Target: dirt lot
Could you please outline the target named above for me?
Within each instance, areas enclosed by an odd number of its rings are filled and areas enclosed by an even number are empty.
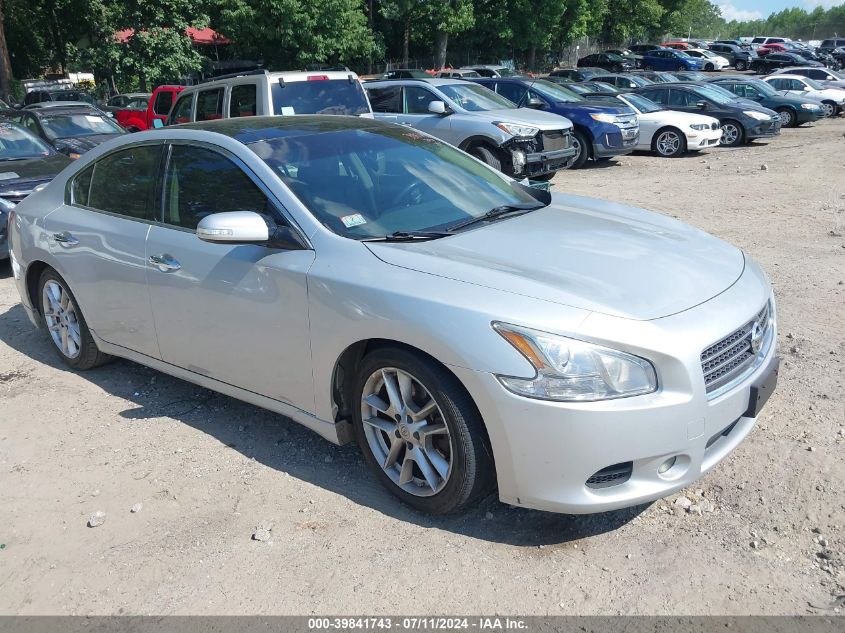
[[[772,142],[671,160],[638,155],[556,177],[554,189],[648,206],[698,226],[745,248],[771,275],[779,302],[781,381],[749,438],[716,469],[685,494],[705,511],[701,515],[683,510],[673,497],[642,508],[588,517],[560,516],[511,508],[490,499],[464,516],[442,519],[419,515],[400,505],[377,485],[354,446],[337,448],[282,418],[125,361],[80,375],[58,365],[44,332],[33,331],[20,306],[7,263],[0,265],[0,610],[8,614],[229,614],[252,613],[305,614],[511,613],[526,614],[831,614],[845,612],[845,380],[845,118],[785,132]],[[250,540],[260,522],[273,522],[271,542]],[[97,510],[107,513],[103,526],[87,528],[88,517]]]

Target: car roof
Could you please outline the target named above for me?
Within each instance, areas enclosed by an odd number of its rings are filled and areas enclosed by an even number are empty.
[[[464,85],[473,83],[469,81],[450,77],[421,77],[419,78],[403,78],[388,80],[378,79],[364,82],[365,87],[370,87],[374,84],[383,82],[387,85],[395,86],[405,82],[412,83],[420,83],[434,86],[451,85],[459,84]]]
[[[59,106],[47,108],[34,109],[30,111],[34,116],[53,116],[59,114],[80,114],[80,113],[104,116],[103,112],[96,108],[88,105],[87,109],[81,106],[67,106],[63,107]]]
[[[395,126],[372,119],[354,116],[334,115],[297,115],[295,116],[261,116],[232,118],[182,124],[165,128],[171,130],[197,130],[217,133],[229,137],[246,144],[277,138],[289,138],[306,135],[351,130],[389,130]]]
[[[81,101],[48,101],[44,102],[36,103],[25,106],[23,109],[31,111],[43,109],[66,108],[89,108],[93,109],[95,107],[89,103]]]
[[[509,69],[505,66],[501,65],[483,64],[475,65],[464,66],[460,68],[466,70],[471,70],[479,68],[491,69],[495,70],[500,69]]]
[[[255,77],[264,77],[271,83],[276,83],[281,79],[292,82],[297,81],[306,81],[308,77],[317,75],[326,77],[330,80],[344,80],[352,76],[357,78],[357,74],[352,71],[345,71],[316,70],[312,71],[277,71],[273,72],[267,71],[262,72],[256,71],[241,73],[213,78],[194,85],[185,87],[185,91],[193,91],[202,90],[220,85],[227,85],[234,82]]]

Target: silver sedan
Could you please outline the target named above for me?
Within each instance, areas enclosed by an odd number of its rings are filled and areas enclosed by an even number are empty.
[[[663,215],[607,202],[544,192],[524,186],[447,144],[412,129],[359,118],[302,116],[216,121],[130,135],[93,149],[11,212],[10,239],[13,275],[31,322],[45,329],[62,361],[81,371],[123,357],[288,416],[337,444],[356,439],[377,477],[399,498],[421,510],[440,513],[459,510],[493,490],[507,503],[561,512],[588,513],[648,502],[690,484],[731,452],[752,429],[757,414],[776,384],[775,302],[766,275],[741,250]]]

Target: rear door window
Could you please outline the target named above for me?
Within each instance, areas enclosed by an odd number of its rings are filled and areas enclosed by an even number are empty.
[[[255,116],[257,112],[257,84],[240,84],[232,87],[230,96],[229,113],[229,118]]]
[[[432,113],[428,112],[428,107],[431,102],[438,100],[438,96],[425,88],[417,86],[406,86],[404,89],[404,114],[428,115]]]
[[[385,88],[371,88],[367,90],[371,105],[374,112],[393,113],[399,113],[401,110],[401,86],[393,86]]]
[[[496,92],[516,104],[520,104],[525,99],[527,92],[527,88],[517,83],[505,82],[499,82],[496,86]]]
[[[95,164],[87,201],[87,206],[103,211],[130,218],[151,221],[156,217],[154,200],[161,154],[161,145],[147,145],[125,149],[106,156]],[[84,187],[84,181],[79,184]]]
[[[198,92],[195,121],[202,121],[217,120],[223,118],[223,107],[224,87]]]

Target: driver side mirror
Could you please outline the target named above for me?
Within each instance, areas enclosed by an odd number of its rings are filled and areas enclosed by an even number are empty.
[[[545,103],[540,99],[536,97],[530,97],[526,103],[527,107],[535,109],[541,109],[545,107]]]
[[[236,211],[210,214],[202,219],[198,224],[196,231],[197,237],[204,241],[214,243],[241,244],[259,244],[286,250],[299,250],[304,247],[295,232],[288,226],[279,226],[270,217],[251,211]]]
[[[429,103],[428,107],[428,111],[433,114],[443,116],[451,113],[451,112],[443,101],[436,100]]]

